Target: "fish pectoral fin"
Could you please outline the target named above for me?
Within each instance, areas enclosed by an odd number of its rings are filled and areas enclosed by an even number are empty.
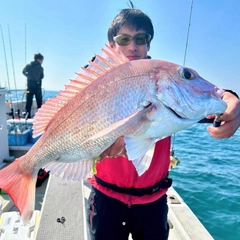
[[[103,129],[97,133],[85,140],[84,143],[90,140],[94,140],[103,137],[112,133],[115,131],[121,131],[125,126],[126,128],[126,124],[132,124],[137,128],[138,125],[143,123],[141,122],[147,120],[147,118],[143,118],[147,113],[147,112],[151,111],[152,107],[150,107],[148,108],[142,109],[123,119],[114,123]]]
[[[50,171],[50,174],[55,174],[53,175],[61,177],[64,179],[78,181],[80,181],[84,179],[92,174],[92,161],[90,160],[84,160],[77,162],[67,163],[69,162],[61,162],[57,160],[55,161],[54,161],[45,166],[46,171]]]
[[[134,165],[139,176],[141,176],[149,167],[151,163],[154,152],[156,139],[150,139],[152,138],[145,139],[134,137],[124,136],[124,140],[126,144],[126,150],[128,157],[128,159],[132,161],[133,165]]]

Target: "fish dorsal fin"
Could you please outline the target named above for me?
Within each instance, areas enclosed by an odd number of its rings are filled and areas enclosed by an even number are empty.
[[[82,68],[82,72],[78,73],[76,79],[70,80],[69,84],[65,85],[65,89],[61,91],[57,96],[46,101],[46,102],[38,111],[35,115],[33,125],[33,136],[34,138],[44,133],[48,125],[60,109],[61,109],[72,99],[80,92],[98,78],[106,73],[119,66],[129,61],[122,53],[117,53],[114,49],[107,45],[104,46],[106,47],[102,49],[102,55],[95,55],[95,59],[94,62],[89,61],[89,66],[86,68]]]

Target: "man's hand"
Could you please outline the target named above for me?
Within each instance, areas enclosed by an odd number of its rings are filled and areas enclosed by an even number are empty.
[[[100,161],[101,161],[105,158],[110,157],[108,158],[113,158],[118,156],[122,156],[127,157],[127,155],[125,147],[124,137],[121,137],[119,138],[108,148],[99,156],[100,158],[99,162]]]
[[[223,99],[227,104],[227,108],[226,110],[220,118],[222,122],[222,126],[218,127],[209,126],[207,129],[212,137],[217,138],[229,138],[236,132],[240,125],[240,102],[238,98],[231,93],[227,92],[224,92],[222,100]]]

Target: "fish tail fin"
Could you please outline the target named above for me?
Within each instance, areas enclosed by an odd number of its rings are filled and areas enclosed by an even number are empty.
[[[12,199],[14,204],[18,209],[21,215],[24,224],[28,223],[31,219],[35,206],[35,188],[37,175],[33,176],[29,173],[23,173],[19,165],[19,160],[24,157],[21,157],[8,166],[0,170],[0,188],[7,192],[10,196]]]

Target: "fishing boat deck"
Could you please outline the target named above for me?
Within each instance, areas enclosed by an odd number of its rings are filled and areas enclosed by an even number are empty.
[[[78,239],[83,240],[90,239],[86,221],[86,209],[87,199],[89,195],[91,186],[87,181],[81,182],[70,182],[54,176],[51,176],[47,187],[45,199],[44,199],[39,227],[37,234],[36,240],[46,239],[60,239],[64,240],[71,239]],[[199,240],[206,239],[204,240],[213,239],[204,227],[192,212],[173,188],[170,188],[168,192],[169,218],[170,225],[171,227],[169,240],[185,240],[190,239]],[[65,220],[64,224],[56,220],[61,219],[63,216]]]
[[[51,175],[49,179],[43,183],[41,187],[36,189],[36,205],[35,209],[40,210],[40,220],[37,228],[35,231],[35,240],[49,239],[54,240],[72,240],[76,239],[81,240],[90,240],[86,217],[86,207],[87,201],[90,191],[90,184],[86,181],[78,182],[68,181]],[[208,240],[213,239],[204,227],[185,203],[173,188],[170,188],[168,192],[168,197],[169,215],[168,213],[170,228],[171,226],[169,240],[201,240],[203,239]],[[3,195],[0,196],[2,200],[5,211],[17,211],[16,207],[12,203],[8,195],[5,196],[3,201]],[[129,240],[132,239],[130,235]]]
[[[44,182],[41,187],[36,188],[36,196],[35,209],[40,211],[40,213],[35,230],[35,240],[49,239],[54,240],[72,240],[76,239],[81,240],[90,240],[86,218],[86,210],[87,200],[90,193],[90,184],[86,181],[79,182],[69,181],[53,175],[50,175],[49,179]],[[198,219],[184,202],[178,194],[172,187],[168,191],[168,201],[169,211],[168,216],[171,229],[170,230],[169,240],[208,240],[213,239]],[[18,211],[7,194],[0,194],[0,200],[3,205],[4,212],[11,211]],[[10,146],[9,149],[16,157],[20,156],[30,149],[31,145],[27,146],[21,147]],[[129,240],[132,239],[130,235]]]
[[[86,181],[78,182],[68,181],[55,176],[51,176],[48,180],[44,182],[42,186],[36,189],[36,205],[35,209],[40,210],[40,220],[37,228],[35,231],[35,240],[49,239],[54,240],[72,240],[76,239],[81,240],[90,240],[86,219],[86,207],[87,201],[90,191],[90,184]],[[213,239],[204,227],[185,203],[173,188],[170,188],[168,192],[169,219],[170,227],[171,226],[169,240],[208,240]],[[10,198],[8,195],[1,195],[0,198],[3,204],[4,211],[17,211]],[[132,239],[130,235],[129,240]]]

